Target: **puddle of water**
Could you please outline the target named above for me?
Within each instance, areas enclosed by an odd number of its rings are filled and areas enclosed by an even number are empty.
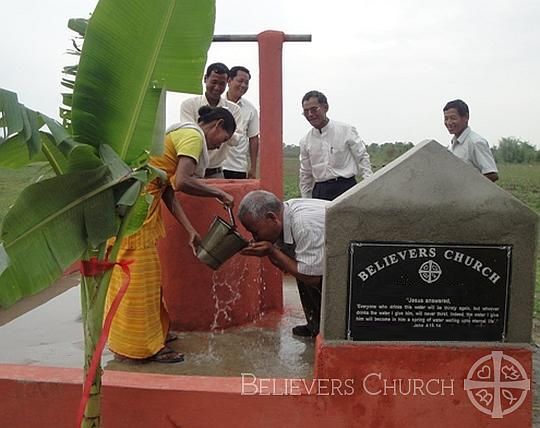
[[[83,367],[84,350],[80,303],[80,295],[79,286],[70,289],[35,309],[0,327],[0,363],[39,365],[69,367]],[[103,358],[112,358],[112,354],[107,351]]]
[[[286,278],[284,285],[284,314],[272,313],[264,314],[261,319],[248,325],[211,332],[178,332],[179,339],[169,344],[172,348],[185,354],[185,362],[177,364],[161,364],[157,363],[131,364],[114,360],[112,353],[106,349],[103,356],[103,365],[106,370],[116,370],[174,374],[217,376],[239,376],[243,373],[251,373],[260,377],[311,377],[314,354],[314,340],[293,337],[291,331],[293,326],[305,322],[294,279]],[[83,367],[83,343],[79,287],[74,287],[39,307],[0,327],[0,363],[69,367]],[[216,324],[219,316],[225,316],[240,291],[238,287],[221,280],[216,282],[216,287],[226,289],[228,297],[216,300]]]

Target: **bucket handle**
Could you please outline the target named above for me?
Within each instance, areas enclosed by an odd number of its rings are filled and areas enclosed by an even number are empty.
[[[236,229],[237,226],[236,225],[235,219],[233,214],[232,209],[230,206],[225,206],[225,208],[228,212],[231,222],[232,229]]]
[[[222,205],[223,203],[223,207],[228,213],[231,223],[230,225],[233,230],[237,228],[236,222],[233,214],[232,209],[230,206],[226,205],[220,200],[216,198]]]

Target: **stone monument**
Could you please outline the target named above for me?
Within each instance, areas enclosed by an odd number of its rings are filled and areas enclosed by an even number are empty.
[[[538,216],[521,202],[449,152],[436,141],[424,141],[332,202],[326,215],[326,268],[323,284],[321,332],[316,341],[315,379],[353,383],[355,392],[347,400],[334,398],[334,403],[347,402],[340,409],[360,426],[471,427],[503,427],[532,426],[532,351],[531,340]]]
[[[538,216],[519,200],[484,177],[476,170],[453,155],[437,142],[432,140],[423,142],[335,200],[328,209],[326,221],[326,254],[327,258],[323,299],[322,329],[325,340],[462,340],[469,341],[530,342],[531,337],[535,276],[535,252]]]

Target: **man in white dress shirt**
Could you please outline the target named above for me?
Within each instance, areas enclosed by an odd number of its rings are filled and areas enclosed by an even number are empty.
[[[469,109],[467,105],[464,101],[457,99],[447,103],[443,109],[444,117],[444,123],[449,132],[453,137],[449,149],[456,156],[473,166],[488,179],[494,182],[499,179],[498,172],[495,161],[487,140],[476,133],[468,126],[469,114]]]
[[[240,107],[234,103],[229,101],[222,97],[225,90],[229,76],[229,71],[228,67],[221,63],[213,63],[208,66],[204,77],[205,91],[204,95],[193,97],[186,100],[181,104],[180,119],[181,123],[188,122],[198,124],[198,112],[201,107],[206,105],[222,107],[227,109],[232,113],[237,125],[237,130],[232,138],[220,146],[220,148],[209,153],[208,165],[205,174],[205,178],[223,178],[222,163],[226,157],[229,146],[233,146],[237,144],[241,136],[241,131],[238,126],[241,122],[241,116]]]
[[[238,217],[244,226],[253,236],[254,241],[242,251],[242,254],[261,257],[267,256],[273,265],[295,276],[307,324],[295,326],[292,331],[295,336],[314,337],[319,333],[322,280],[324,269],[324,244],[326,207],[330,202],[318,199],[291,199],[282,203],[272,192],[257,190],[248,193],[241,201],[238,211]]]
[[[303,114],[313,128],[300,140],[300,164],[299,179],[301,195],[304,199],[310,197],[329,200],[334,199],[356,184],[356,175],[360,172],[364,179],[372,175],[370,162],[366,147],[353,126],[332,120],[327,117],[329,107],[326,96],[318,91],[310,91],[304,95],[302,102]]]
[[[256,171],[259,143],[259,119],[257,110],[254,105],[243,97],[249,88],[249,83],[251,76],[249,70],[242,66],[235,66],[230,69],[230,75],[228,81],[228,90],[226,94],[227,100],[236,103],[240,108],[242,119],[238,126],[241,130],[242,137],[236,146],[229,147],[227,156],[223,163],[223,173],[225,178],[236,179],[256,178]]]

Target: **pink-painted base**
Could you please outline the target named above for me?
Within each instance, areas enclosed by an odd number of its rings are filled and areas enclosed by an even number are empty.
[[[202,377],[147,374],[107,371],[104,376],[102,411],[103,428],[140,427],[312,427],[451,427],[462,428],[475,427],[530,427],[532,418],[532,393],[523,389],[523,382],[509,385],[505,375],[514,376],[508,362],[518,362],[529,381],[532,375],[532,350],[527,346],[465,346],[366,345],[326,345],[319,340],[317,345],[316,380],[302,379],[260,379],[247,375],[243,377]],[[3,427],[24,428],[33,426],[57,428],[73,427],[80,393],[81,370],[73,369],[4,365],[0,369],[0,419]],[[483,406],[493,408],[494,400],[499,400],[504,410],[511,399],[525,393],[523,401],[517,409],[498,418],[480,411],[472,402],[464,388],[464,383],[475,363],[485,357],[491,358],[493,351],[504,353],[494,383],[486,385]],[[487,375],[487,371],[479,365],[477,373]],[[501,392],[490,396],[494,386]]]
[[[159,242],[159,250],[162,269],[164,296],[173,330],[188,331],[207,331],[241,325],[256,320],[266,311],[282,311],[283,305],[281,272],[274,268],[265,267],[267,263],[259,258],[236,255],[215,271],[200,262],[193,254],[191,248],[187,245],[188,237],[183,229],[163,205],[162,208],[167,236]],[[183,194],[176,194],[196,230],[204,237],[216,215],[229,222],[228,213],[218,201],[210,198],[195,197]],[[252,190],[260,189],[260,180],[206,180],[207,184],[217,186],[234,197],[237,207],[245,194]],[[247,239],[253,239],[238,221],[238,231]]]

